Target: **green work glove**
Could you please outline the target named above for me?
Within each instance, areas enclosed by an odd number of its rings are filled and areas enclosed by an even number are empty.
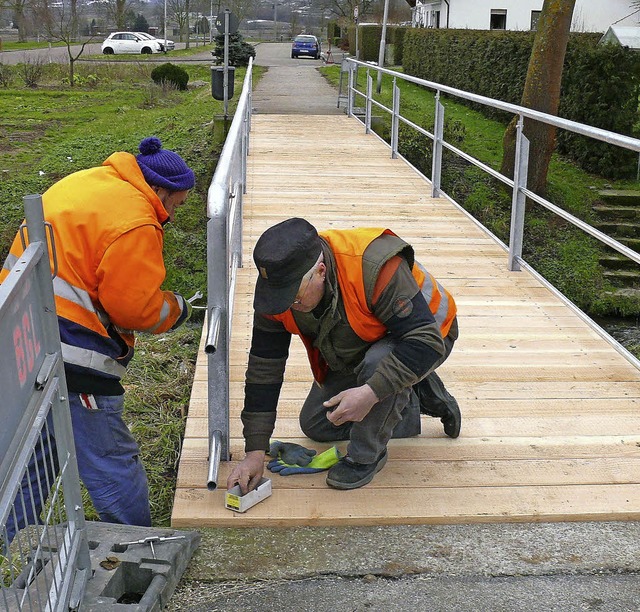
[[[312,458],[310,462],[304,466],[286,463],[281,459],[274,459],[266,465],[271,472],[278,473],[282,476],[286,476],[294,474],[310,474],[325,471],[337,463],[342,458],[342,454],[338,451],[337,447],[334,446]]]
[[[288,443],[277,440],[272,440],[269,449],[268,454],[275,459],[281,459],[284,463],[293,464],[300,466],[306,466],[316,454],[315,450],[306,448],[300,445],[293,443]]]

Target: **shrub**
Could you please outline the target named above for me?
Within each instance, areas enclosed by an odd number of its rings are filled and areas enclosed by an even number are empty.
[[[151,78],[156,84],[165,85],[169,83],[171,84],[180,90],[186,90],[189,77],[188,73],[182,67],[169,63],[165,63],[153,69],[151,73]]]
[[[236,66],[247,66],[251,57],[255,58],[256,52],[254,46],[244,41],[240,32],[229,36],[229,65]],[[214,51],[214,57],[216,65],[221,65],[224,61],[224,35],[218,35],[215,40],[216,45]]]
[[[44,71],[44,63],[42,59],[38,58],[34,60],[28,59],[25,62],[18,65],[18,73],[27,87],[36,88],[39,84],[43,77]]]
[[[515,104],[520,104],[534,37],[533,33],[465,30],[440,30],[410,29],[405,32],[403,50],[403,66],[406,73],[434,82]],[[598,45],[599,35],[590,33],[570,35],[563,73],[559,116],[626,135],[633,135],[638,107],[638,91],[640,84],[640,54],[628,48],[610,45]],[[612,178],[633,175],[637,156],[630,151],[567,132],[560,132],[558,136],[559,150],[578,162],[583,169]],[[508,121],[504,113],[488,107],[475,105],[486,115]]]
[[[9,66],[4,64],[5,63],[0,62],[0,86],[7,88],[11,82],[13,77],[12,72]]]

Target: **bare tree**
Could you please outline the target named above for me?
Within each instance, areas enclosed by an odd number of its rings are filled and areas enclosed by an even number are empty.
[[[93,40],[93,35],[82,42],[78,42],[78,37],[80,13],[76,0],[71,0],[68,6],[64,1],[60,7],[50,8],[48,0],[44,0],[34,8],[38,20],[43,26],[50,40],[54,42],[62,42],[66,45],[69,61],[69,83],[72,88],[75,83],[75,63],[82,54],[87,44]]]
[[[186,27],[188,32],[188,13],[189,7],[188,0],[167,0],[167,10],[172,19],[177,23],[179,30],[179,39],[182,43],[184,31]]]
[[[314,4],[315,8],[322,10],[327,9],[334,15],[337,17],[343,17],[349,19],[353,19],[354,12],[354,8],[358,6],[359,12],[359,18],[362,19],[371,12],[373,6],[376,2],[376,0],[317,0]]]
[[[105,4],[107,21],[115,25],[117,30],[126,30],[126,13],[132,7],[133,1],[131,0],[110,0]]]
[[[259,3],[259,0],[231,0],[228,4],[228,6],[231,11],[240,21],[249,15],[254,12]]]
[[[559,107],[561,79],[573,12],[576,0],[544,0],[527,72],[521,104],[523,106],[556,116]],[[524,133],[531,143],[528,173],[528,185],[531,190],[542,195],[546,193],[547,174],[552,154],[555,148],[556,128],[525,118],[524,125]],[[516,128],[517,117],[508,126],[503,139],[503,154],[502,173],[508,176],[513,176],[514,166]]]

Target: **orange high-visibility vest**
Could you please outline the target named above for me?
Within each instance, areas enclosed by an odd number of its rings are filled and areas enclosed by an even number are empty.
[[[373,240],[385,234],[395,235],[391,230],[382,228],[360,228],[352,230],[331,230],[318,233],[329,245],[335,258],[337,278],[349,324],[357,335],[363,340],[372,343],[382,338],[387,332],[387,327],[374,316],[367,303],[362,261],[363,254]],[[456,306],[452,297],[430,274],[414,263],[412,270],[412,274],[428,302],[429,307],[439,325],[442,337],[446,337],[456,314]],[[326,375],[328,367],[318,349],[313,346],[313,340],[301,334],[290,308],[283,313],[270,317],[282,322],[286,330],[293,334],[300,336],[306,348],[315,380],[322,383]]]

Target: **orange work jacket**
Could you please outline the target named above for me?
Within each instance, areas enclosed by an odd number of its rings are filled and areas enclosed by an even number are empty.
[[[134,330],[160,333],[168,330],[182,318],[187,309],[181,296],[160,289],[166,274],[163,259],[163,223],[169,217],[157,195],[146,182],[133,155],[121,151],[111,155],[101,166],[74,173],[60,180],[43,194],[44,219],[52,225],[56,252],[57,274],[53,283],[62,344],[62,352],[69,379],[69,372],[120,380],[133,353]],[[23,251],[20,237],[16,236],[0,276],[2,282]]]

